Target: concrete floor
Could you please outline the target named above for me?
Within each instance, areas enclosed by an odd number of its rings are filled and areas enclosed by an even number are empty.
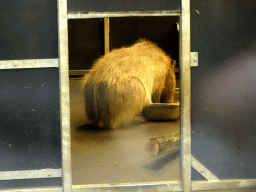
[[[180,180],[180,161],[179,152],[173,155],[155,159],[149,157],[145,150],[146,143],[150,138],[167,134],[180,129],[180,123],[179,119],[169,122],[146,122],[142,119],[138,117],[132,124],[117,130],[93,130],[85,125],[84,114],[83,92],[81,90],[81,81],[78,79],[70,79],[71,117],[72,161],[73,185],[90,184],[113,183],[123,183],[146,182],[161,181]]]

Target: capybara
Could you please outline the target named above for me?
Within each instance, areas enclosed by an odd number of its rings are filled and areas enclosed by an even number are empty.
[[[130,123],[136,115],[141,114],[144,107],[152,103],[159,103],[162,95],[166,100],[166,102],[173,102],[176,83],[175,73],[174,68],[176,64],[175,60],[173,60],[161,49],[151,42],[143,39],[141,39],[129,47],[123,47],[119,49],[115,49],[101,57],[93,64],[92,69],[83,79],[83,83],[85,94],[85,107],[87,124],[90,124],[105,128],[117,128],[123,125]]]

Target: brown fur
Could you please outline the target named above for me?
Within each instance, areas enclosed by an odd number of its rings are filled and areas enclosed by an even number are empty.
[[[132,46],[113,50],[109,53],[98,59],[94,64],[90,73],[85,76],[83,83],[85,94],[86,115],[87,123],[102,127],[111,128],[117,128],[123,125],[130,123],[136,115],[140,114],[145,106],[153,102],[159,104],[161,95],[163,93],[168,103],[173,101],[176,82],[174,68],[176,63],[165,52],[149,41],[144,40],[140,40]]]

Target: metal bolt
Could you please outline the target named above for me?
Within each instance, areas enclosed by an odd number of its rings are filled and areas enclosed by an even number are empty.
[[[51,175],[51,173],[48,173],[49,178]]]

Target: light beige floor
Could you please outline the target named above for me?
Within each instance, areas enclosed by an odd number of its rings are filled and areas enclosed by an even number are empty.
[[[76,79],[70,79],[70,86],[71,110],[72,165],[73,179],[73,184],[77,185],[82,184],[118,183],[150,182],[155,181],[161,181],[180,180],[180,160],[179,153],[162,158],[153,159],[145,152],[146,141],[153,137],[164,135],[180,129],[180,124],[179,119],[171,122],[146,122],[142,119],[139,118],[134,121],[133,124],[118,130],[91,130],[85,125],[84,118],[84,113],[83,92],[81,91],[80,80]]]

